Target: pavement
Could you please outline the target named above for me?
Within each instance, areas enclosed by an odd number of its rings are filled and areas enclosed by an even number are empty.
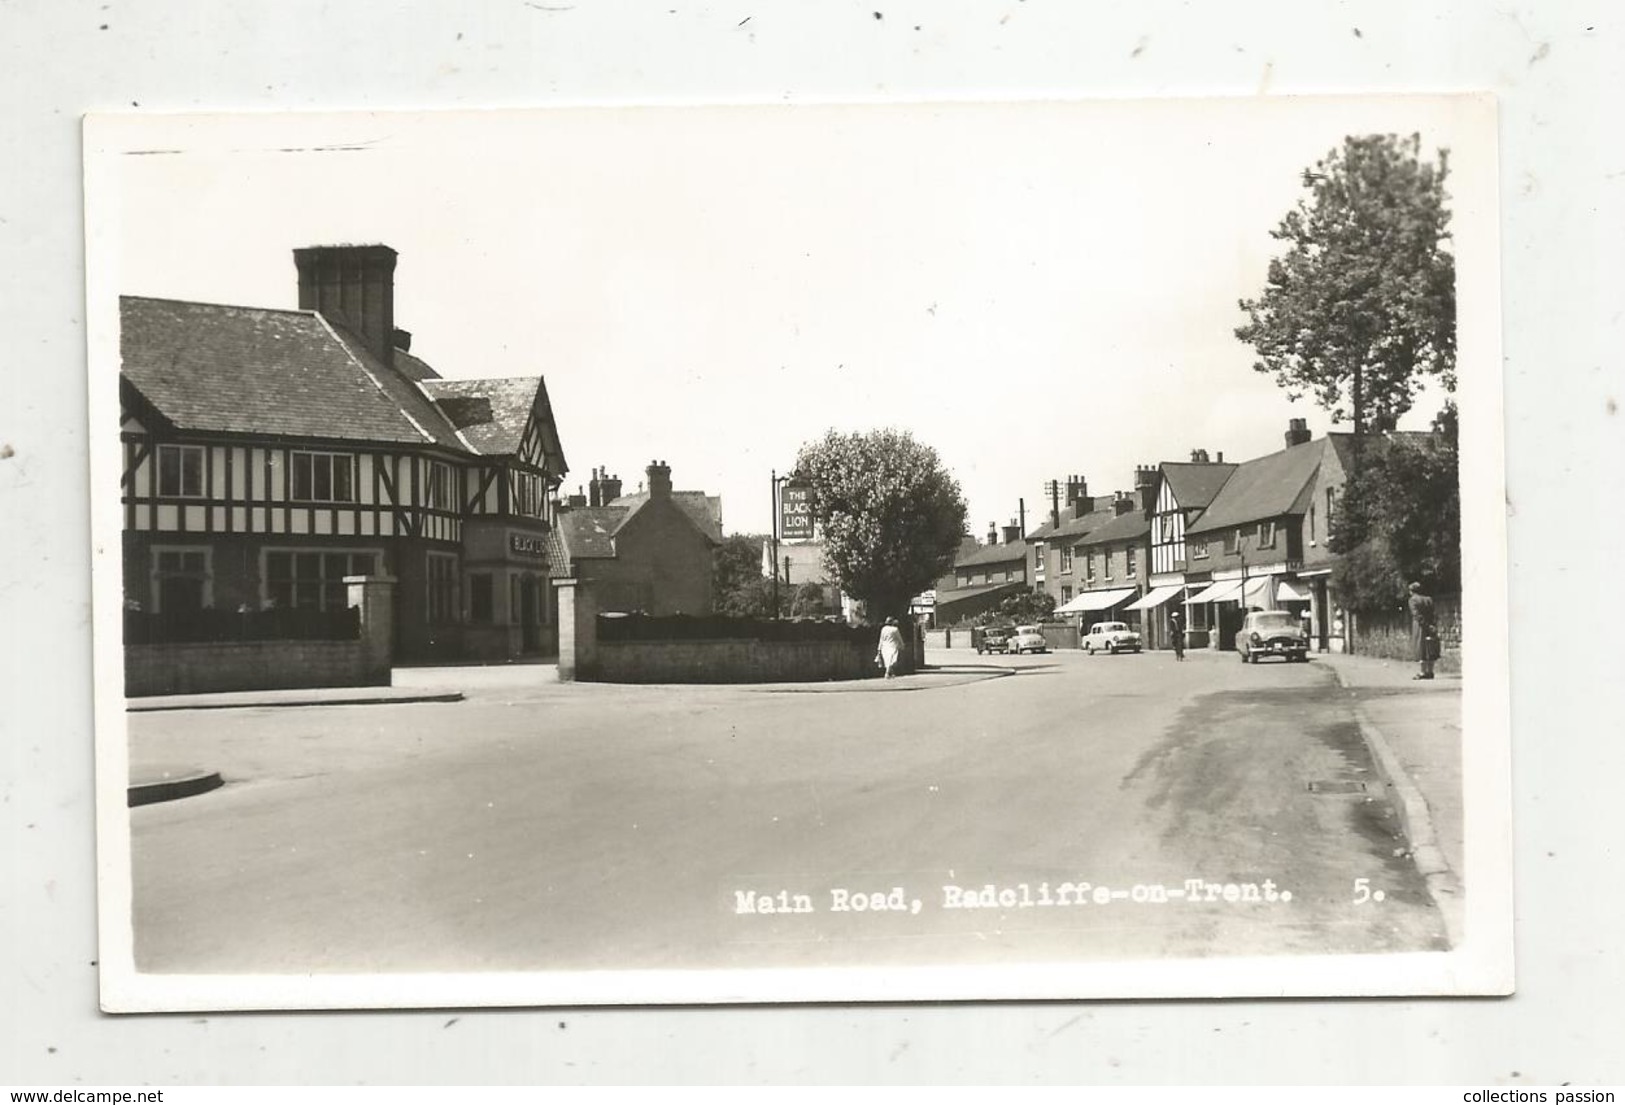
[[[1386,784],[1392,789],[1395,805],[1411,846],[1411,855],[1443,915],[1454,943],[1463,932],[1464,816],[1462,790],[1462,682],[1460,674],[1438,674],[1433,681],[1415,681],[1416,663],[1328,652],[1313,659],[1331,669],[1353,701],[1362,732]]]

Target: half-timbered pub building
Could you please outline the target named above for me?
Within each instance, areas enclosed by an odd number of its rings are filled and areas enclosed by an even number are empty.
[[[393,315],[395,251],[383,245],[315,247],[295,250],[299,309],[246,307],[129,296],[120,299],[125,605],[155,612],[334,608],[346,604],[346,575],[394,578],[395,652],[402,659],[501,658],[556,648],[556,622],[546,560],[554,495],[567,469],[543,378],[445,379],[410,351],[410,334],[395,328]]]

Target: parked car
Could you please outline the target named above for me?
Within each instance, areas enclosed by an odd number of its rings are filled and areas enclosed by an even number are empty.
[[[1262,656],[1279,656],[1288,661],[1306,662],[1308,658],[1308,638],[1300,619],[1288,611],[1256,611],[1247,614],[1242,626],[1235,636],[1236,651],[1243,662],[1257,663]]]
[[[1141,636],[1122,621],[1109,621],[1094,624],[1083,638],[1083,649],[1092,655],[1096,650],[1105,651],[1113,654],[1122,651],[1142,652]]]
[[[1008,641],[1013,632],[1007,627],[973,627],[972,634],[973,646],[978,654],[997,652],[1004,653],[1008,651]]]
[[[1035,625],[1017,626],[1007,643],[1007,651],[1013,653],[1036,652],[1043,653],[1048,651],[1047,642],[1040,628]]]

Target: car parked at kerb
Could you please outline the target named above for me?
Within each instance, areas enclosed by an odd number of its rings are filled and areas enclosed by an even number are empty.
[[[1289,662],[1308,662],[1308,637],[1300,618],[1287,611],[1255,611],[1247,614],[1242,626],[1235,636],[1235,649],[1243,662],[1257,663],[1262,656],[1278,656]]]
[[[1139,633],[1131,629],[1126,623],[1118,621],[1096,622],[1083,637],[1082,646],[1087,653],[1092,654],[1097,651],[1104,651],[1113,654],[1123,651],[1129,651],[1137,653],[1142,652],[1142,641]]]
[[[1007,651],[1014,654],[1029,652],[1048,653],[1048,645],[1040,627],[1033,625],[1017,626],[1007,643]]]

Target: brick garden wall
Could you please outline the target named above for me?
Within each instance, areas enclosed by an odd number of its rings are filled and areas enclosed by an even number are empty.
[[[128,697],[232,691],[341,686],[390,685],[388,657],[379,666],[363,641],[304,641],[294,640],[185,644],[125,645],[125,692]]]
[[[745,683],[850,680],[877,675],[873,648],[845,641],[768,641],[716,640],[597,642],[595,681],[635,683]]]

